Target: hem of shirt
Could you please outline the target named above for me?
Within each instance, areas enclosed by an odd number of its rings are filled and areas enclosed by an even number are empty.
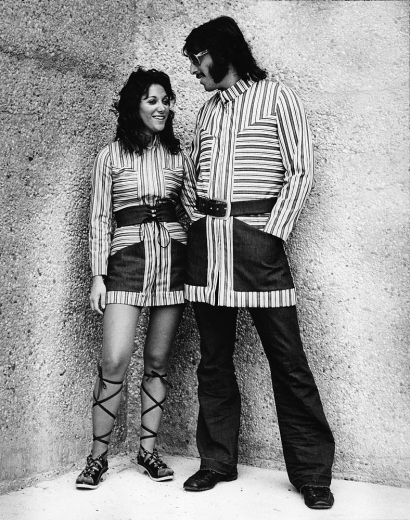
[[[175,291],[159,294],[158,295],[123,291],[108,291],[106,294],[106,304],[122,304],[140,307],[157,306],[164,306],[181,304],[185,302],[183,291]]]
[[[256,292],[249,292],[227,291],[218,295],[217,302],[215,296],[215,292],[211,291],[209,287],[203,287],[188,285],[184,285],[184,291],[185,299],[191,302],[198,302],[227,307],[250,308],[248,307],[263,308],[287,307],[296,305],[296,288],[273,291]]]

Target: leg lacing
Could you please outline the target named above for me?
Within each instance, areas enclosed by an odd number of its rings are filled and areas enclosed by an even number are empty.
[[[123,381],[113,381],[103,378],[102,368],[101,365],[98,365],[98,373],[99,381],[97,397],[93,392],[93,400],[94,398],[93,409],[96,405],[100,408],[115,420],[116,416],[102,404],[108,401],[117,395],[122,391],[123,385]],[[106,383],[117,385],[121,385],[119,389],[116,392],[105,398],[100,400],[100,396],[103,389],[107,389]],[[112,432],[112,428],[108,433],[98,436],[93,433],[93,441],[97,441],[108,445],[110,441],[104,438],[109,437]]]
[[[137,458],[137,463],[139,467],[143,472],[147,472],[152,480],[159,482],[173,479],[174,471],[160,458],[155,446],[150,452],[140,444],[140,446]],[[145,434],[140,436],[140,441],[147,439],[154,439],[154,443],[157,436],[157,432],[145,425],[143,420],[144,416],[158,408],[157,413],[162,415],[163,409],[163,405],[166,400],[166,394],[162,400],[157,400],[147,389],[144,384],[144,378],[148,381],[152,378],[159,378],[164,385],[172,388],[172,384],[166,380],[167,374],[161,375],[152,369],[151,374],[144,374],[141,386],[142,392],[152,401],[153,405],[144,410],[144,400],[142,400],[141,427],[141,434],[144,429]],[[160,422],[160,417],[158,423]]]
[[[163,411],[163,404],[166,400],[166,395],[161,401],[157,401],[147,390],[142,381],[141,387],[143,391],[151,400],[154,404],[149,408],[145,410],[141,413],[141,428],[145,430],[148,434],[140,437],[141,441],[145,439],[157,437],[157,432],[155,432],[143,424],[143,417],[148,413],[158,407]],[[151,375],[144,373],[144,377],[148,380],[155,377],[160,379],[162,383],[163,383],[170,388],[172,388],[172,384],[166,380],[167,374],[160,375],[156,371],[152,370]]]

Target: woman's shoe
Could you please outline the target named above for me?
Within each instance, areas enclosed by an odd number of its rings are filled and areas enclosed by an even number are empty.
[[[145,473],[146,472],[151,479],[157,482],[173,480],[174,476],[174,471],[166,465],[159,456],[159,455],[155,447],[152,453],[145,450],[141,445],[139,451],[137,458],[137,464],[138,468],[141,473]]]
[[[86,466],[85,468],[76,479],[76,488],[83,489],[96,489],[99,485],[104,479],[103,476],[108,471],[107,451],[102,454],[94,459],[92,458],[91,454],[87,457]]]

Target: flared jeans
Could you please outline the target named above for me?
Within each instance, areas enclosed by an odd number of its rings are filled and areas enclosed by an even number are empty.
[[[290,481],[299,491],[303,485],[330,486],[334,453],[334,439],[323,409],[318,390],[303,349],[295,306],[272,308],[248,308],[261,341],[269,363],[285,463]],[[201,359],[197,372],[198,378],[199,414],[197,428],[197,444],[201,460],[201,469],[211,469],[224,474],[236,474],[238,459],[238,443],[241,408],[241,398],[236,378],[233,357],[236,334],[237,308],[212,306],[205,303],[194,303],[193,306],[200,334]]]

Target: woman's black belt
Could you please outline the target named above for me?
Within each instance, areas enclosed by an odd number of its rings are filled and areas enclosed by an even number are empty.
[[[221,200],[204,198],[198,196],[196,200],[196,207],[198,211],[206,215],[212,216],[216,218],[227,219],[232,216],[256,215],[270,212],[276,203],[277,197],[263,199],[244,201],[236,201],[232,202]]]
[[[178,221],[175,209],[175,205],[171,202],[160,202],[154,206],[145,205],[133,206],[125,208],[114,213],[117,225],[118,228],[126,226],[136,225],[153,221],[162,222],[174,222]]]

